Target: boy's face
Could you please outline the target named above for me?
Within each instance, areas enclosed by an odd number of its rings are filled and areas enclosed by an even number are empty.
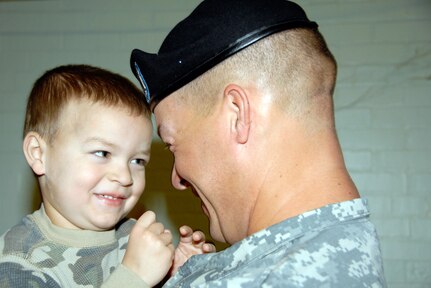
[[[66,106],[61,115],[58,132],[51,144],[46,145],[44,160],[45,173],[40,179],[42,193],[44,204],[47,214],[55,225],[66,228],[96,230],[107,230],[112,228],[131,211],[140,197],[145,187],[145,165],[149,161],[152,136],[152,121],[144,116],[132,116],[127,109],[85,101],[73,101]]]

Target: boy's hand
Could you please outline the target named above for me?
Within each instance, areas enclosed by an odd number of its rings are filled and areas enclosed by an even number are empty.
[[[138,275],[150,286],[154,286],[162,280],[171,267],[174,255],[174,247],[172,243],[172,233],[164,228],[163,224],[156,222],[156,218],[155,213],[151,211],[147,211],[138,219],[130,234],[128,245],[122,264]]]
[[[199,231],[194,232],[190,227],[186,226],[182,226],[179,230],[180,234],[180,240],[178,245],[175,251],[174,262],[170,272],[171,275],[174,275],[183,264],[192,256],[198,254],[211,253],[217,251],[214,245],[210,243],[205,243],[205,236],[203,232]]]

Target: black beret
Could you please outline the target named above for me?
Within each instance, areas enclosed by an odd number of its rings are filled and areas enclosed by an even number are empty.
[[[316,28],[317,24],[309,20],[301,7],[295,3],[285,0],[205,0],[198,5],[191,14],[173,28],[166,37],[156,55],[136,49],[132,51],[130,62],[131,69],[142,85],[146,99],[151,104],[152,109],[163,99],[170,94],[188,83],[233,54],[267,36],[280,31],[293,28],[304,27]]]

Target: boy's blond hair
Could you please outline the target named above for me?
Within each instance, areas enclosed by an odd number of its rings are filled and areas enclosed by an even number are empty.
[[[118,106],[128,109],[132,115],[143,115],[149,118],[151,114],[149,107],[141,91],[128,79],[120,75],[101,68],[85,65],[64,65],[52,69],[45,72],[34,84],[28,99],[24,127],[24,137],[31,131],[36,132],[47,141],[50,142],[54,139],[59,127],[59,121],[62,110],[69,101],[84,99],[104,104],[108,106]]]

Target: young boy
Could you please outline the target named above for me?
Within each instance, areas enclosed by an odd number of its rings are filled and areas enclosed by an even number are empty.
[[[24,130],[23,150],[27,160],[38,180],[43,202],[39,210],[23,218],[22,222],[5,233],[0,240],[0,287],[120,287],[143,287],[154,286],[163,279],[170,269],[176,270],[190,255],[215,251],[213,245],[204,244],[205,236],[185,226],[180,229],[181,240],[175,252],[172,243],[172,234],[157,222],[153,212],[147,211],[137,221],[125,218],[138,201],[145,187],[145,167],[149,160],[152,135],[152,125],[148,106],[140,91],[128,80],[121,76],[102,69],[85,65],[66,65],[49,70],[36,81],[28,99]]]

